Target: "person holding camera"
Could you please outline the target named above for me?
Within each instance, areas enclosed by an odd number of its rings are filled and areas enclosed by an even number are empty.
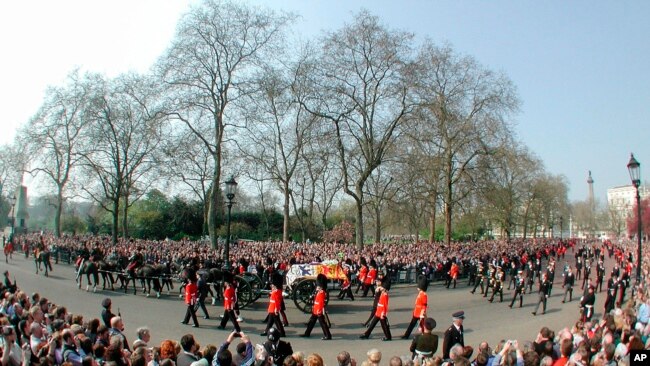
[[[517,340],[507,340],[500,352],[496,354],[492,363],[494,365],[502,365],[500,364],[509,365],[514,365],[513,358],[515,358],[516,362],[516,366],[524,366],[523,354],[519,348]]]
[[[254,362],[253,353],[253,349],[252,344],[248,336],[242,332],[231,332],[225,342],[221,345],[212,361],[212,366],[231,366],[233,357],[231,352],[228,349],[229,345],[232,343],[235,338],[240,337],[242,341],[245,345],[245,352],[243,356],[239,365],[246,366],[251,366]]]

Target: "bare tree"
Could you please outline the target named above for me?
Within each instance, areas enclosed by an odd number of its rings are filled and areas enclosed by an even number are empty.
[[[264,169],[268,175],[277,185],[283,196],[283,241],[287,243],[289,236],[290,205],[292,194],[292,180],[303,154],[303,149],[308,140],[312,136],[311,132],[316,117],[303,109],[293,96],[291,87],[293,78],[290,71],[270,67],[265,69],[264,75],[260,82],[261,86],[259,92],[251,95],[248,103],[246,133],[242,143],[238,144],[243,155]]]
[[[343,191],[356,202],[356,246],[361,249],[364,241],[363,211],[364,203],[364,187],[372,172],[384,162],[389,148],[412,109],[409,96],[412,64],[410,58],[413,35],[405,32],[389,30],[377,18],[362,10],[355,18],[353,22],[330,34],[324,39],[319,62],[310,75],[314,94],[301,100],[309,110],[320,117],[333,123],[336,133],[336,142],[343,178]]]
[[[122,212],[123,237],[128,237],[128,208],[146,192],[151,180],[145,179],[153,166],[153,155],[159,141],[159,128],[161,124],[155,111],[150,110],[150,106],[156,104],[147,80],[134,75],[126,75],[116,80],[105,81],[102,76],[96,76],[93,100],[89,113],[92,121],[88,129],[84,131],[86,145],[82,154],[84,166],[88,172],[89,179],[96,184],[84,185],[83,189],[91,198],[112,215],[112,241],[116,244],[119,230],[119,216]]]
[[[213,158],[212,188],[220,185],[223,145],[227,127],[236,124],[236,108],[230,108],[255,90],[255,74],[264,63],[266,54],[281,48],[284,30],[292,17],[245,6],[239,3],[223,1],[204,0],[189,11],[181,20],[174,40],[166,53],[159,61],[158,68],[160,76],[168,87],[168,114],[195,134]],[[212,189],[209,199],[209,231],[213,248],[218,246],[216,231],[219,208],[218,189]],[[204,111],[197,115],[196,110]]]
[[[504,76],[483,68],[472,58],[459,56],[452,49],[436,47],[430,43],[426,43],[421,49],[417,63],[420,67],[418,81],[418,91],[421,111],[419,115],[426,119],[426,123],[432,124],[431,142],[439,145],[441,167],[443,183],[441,188],[445,214],[445,242],[451,242],[453,211],[454,207],[470,194],[475,186],[472,182],[476,161],[479,156],[491,153],[493,146],[498,146],[503,139],[511,134],[507,122],[508,116],[518,108],[518,102],[512,82]]]
[[[80,75],[76,70],[69,74],[65,85],[58,87],[51,87],[46,90],[45,100],[37,113],[21,131],[18,135],[23,145],[29,151],[28,155],[32,158],[30,173],[41,174],[45,175],[49,183],[55,186],[54,202],[49,203],[55,207],[54,223],[55,235],[60,238],[61,232],[61,219],[66,189],[73,176],[73,172],[82,158],[79,152],[83,130],[87,125],[84,115],[87,111],[90,89],[88,77]]]

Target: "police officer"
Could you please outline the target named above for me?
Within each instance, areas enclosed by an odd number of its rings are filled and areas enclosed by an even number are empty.
[[[321,339],[324,340],[331,340],[332,338],[326,316],[326,312],[325,308],[326,304],[326,297],[327,279],[323,274],[319,274],[316,283],[316,287],[312,309],[312,313],[307,325],[306,332],[300,336],[303,337],[310,337],[311,332],[315,324],[316,320],[318,320],[324,335]]]
[[[571,267],[568,267],[567,272],[564,278],[563,286],[561,286],[565,289],[564,296],[562,303],[566,303],[566,298],[568,292],[569,295],[569,303],[572,299],[573,287],[575,283],[575,276],[572,271]]]
[[[520,309],[523,305],[523,294],[525,293],[526,283],[525,285],[525,280],[523,277],[523,271],[519,270],[515,278],[514,293],[513,298],[509,306],[511,308],[512,308],[518,296],[519,296]]]
[[[452,325],[446,330],[444,334],[443,345],[443,359],[450,359],[449,353],[451,349],[455,344],[459,344],[464,347],[464,339],[463,322],[465,318],[464,311],[459,311],[452,314]]]
[[[288,356],[293,355],[293,350],[291,344],[280,339],[282,335],[280,331],[273,327],[268,330],[267,341],[263,344],[264,348],[273,359],[274,365],[278,366],[283,365],[284,359]]]
[[[424,276],[420,276],[418,280],[418,294],[416,298],[415,305],[411,320],[404,334],[401,338],[404,339],[408,339],[410,335],[416,324],[419,324],[419,327],[422,331],[423,327],[423,322],[427,315],[428,297],[426,292],[428,287],[428,279]]]

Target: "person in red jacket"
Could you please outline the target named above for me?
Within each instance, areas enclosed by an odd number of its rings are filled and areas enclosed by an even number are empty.
[[[267,309],[267,324],[265,330],[260,336],[267,336],[270,328],[274,326],[280,333],[281,337],[286,337],[284,328],[280,318],[281,307],[282,301],[282,291],[279,289],[282,287],[282,283],[278,281],[278,277],[274,277],[271,286],[271,290],[268,308]],[[281,277],[279,277],[281,282]]]
[[[310,337],[311,332],[315,324],[316,320],[318,320],[324,335],[321,340],[331,340],[332,338],[329,328],[325,310],[326,301],[327,295],[325,290],[327,287],[327,278],[323,275],[319,273],[316,283],[316,290],[312,307],[312,314],[307,324],[307,328],[305,332],[301,337]]]
[[[452,264],[450,269],[448,273],[449,275],[450,280],[446,287],[449,288],[453,280],[453,288],[456,288],[457,281],[458,275],[459,277],[460,268],[456,262],[454,261]]]
[[[220,324],[217,328],[224,330],[229,319],[233,323],[235,330],[238,333],[242,331],[238,323],[236,314],[235,313],[236,295],[235,290],[232,284],[233,280],[233,276],[229,272],[224,272],[224,286],[223,297],[224,313]]]
[[[369,291],[371,291],[374,297],[375,293],[375,288],[374,284],[377,277],[377,264],[375,260],[371,259],[367,276],[365,277],[363,286],[364,288],[363,297],[367,297]]]
[[[401,338],[404,339],[408,339],[410,335],[416,324],[419,324],[418,328],[423,332],[423,326],[427,313],[427,307],[428,297],[426,291],[428,287],[428,279],[424,276],[420,276],[418,280],[418,294],[416,298],[415,305],[411,321],[408,326],[404,334]]]
[[[372,331],[378,322],[380,323],[384,334],[382,341],[390,341],[392,338],[387,316],[388,312],[389,294],[388,294],[390,287],[390,280],[387,275],[382,281],[380,286],[377,290],[381,292],[374,318],[371,321],[365,333],[360,336],[361,339],[368,339]]]
[[[196,273],[192,272],[188,277],[188,282],[185,287],[185,302],[187,306],[186,314],[182,324],[188,324],[190,317],[192,318],[193,322],[193,327],[199,328],[198,319],[197,321],[196,312],[195,305],[197,304],[198,294],[198,290]]]

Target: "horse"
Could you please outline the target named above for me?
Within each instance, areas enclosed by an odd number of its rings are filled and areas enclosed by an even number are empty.
[[[50,261],[50,252],[47,250],[42,250],[36,249],[34,252],[34,258],[36,273],[37,275],[41,269],[41,263],[44,268],[44,274],[47,278],[49,275],[49,271],[53,271],[52,265]]]
[[[124,283],[123,277],[120,273],[122,269],[120,265],[119,261],[107,260],[101,260],[97,262],[98,270],[101,275],[102,279],[102,289],[105,290],[107,289],[106,283],[108,282],[110,285],[110,289],[114,292],[114,284],[117,280],[113,277],[113,273],[119,273],[118,278],[121,282],[123,287]]]
[[[81,289],[82,285],[83,275],[85,274],[87,278],[88,283],[86,286],[86,291],[89,291],[89,286],[91,282],[91,276],[92,274],[93,286],[93,292],[96,292],[97,285],[99,281],[99,270],[97,264],[91,259],[82,259],[79,264],[77,268],[77,273],[76,280],[79,288]]]

